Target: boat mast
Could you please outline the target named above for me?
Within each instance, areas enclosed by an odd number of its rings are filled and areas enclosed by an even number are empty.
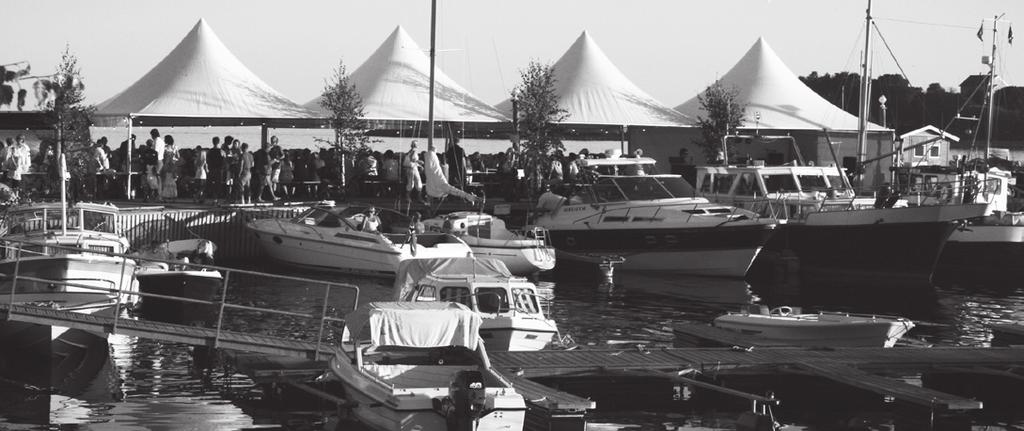
[[[431,0],[430,44],[429,55],[430,61],[429,84],[428,113],[428,128],[429,130],[427,140],[429,149],[433,146],[434,124],[434,96],[435,74],[435,45],[436,23],[436,0]]]
[[[989,71],[988,82],[988,112],[986,137],[984,158],[987,164],[990,155],[991,143],[994,119],[994,77],[994,66],[996,58],[996,50],[997,30],[998,20],[1004,15],[995,16],[993,20],[991,55],[988,60]]]
[[[860,90],[858,112],[858,125],[857,176],[859,186],[862,180],[862,174],[860,171],[866,155],[865,150],[867,138],[867,127],[869,111],[868,106],[871,94],[870,89],[871,80],[869,74],[870,44],[871,46],[871,25],[872,21],[871,10],[871,0],[869,0],[866,11],[865,32],[865,41],[861,71]]]

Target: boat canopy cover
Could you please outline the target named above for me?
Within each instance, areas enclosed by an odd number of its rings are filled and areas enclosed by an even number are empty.
[[[482,322],[480,316],[462,304],[451,302],[371,302],[361,306],[346,317],[346,327],[353,340],[369,339],[374,346],[397,346],[422,348],[456,346],[463,346],[471,350],[476,350],[479,338],[479,330]]]
[[[400,262],[393,290],[395,301],[408,301],[410,296],[419,282],[428,276],[444,279],[446,278],[469,279],[486,282],[507,282],[512,276],[505,264],[498,259],[486,258],[461,257],[455,258],[410,259]]]

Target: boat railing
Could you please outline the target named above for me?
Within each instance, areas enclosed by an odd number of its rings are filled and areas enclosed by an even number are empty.
[[[223,275],[219,300],[204,300],[137,291],[133,286],[115,286],[108,288],[73,283],[76,287],[118,294],[117,306],[128,305],[122,303],[122,298],[133,297],[143,299],[148,297],[177,302],[212,306],[217,308],[214,347],[218,345],[222,334],[225,330],[224,313],[230,310],[241,310],[273,315],[294,317],[317,321],[316,350],[318,358],[329,336],[326,332],[332,323],[344,323],[344,318],[332,316],[330,304],[332,290],[339,289],[351,295],[351,311],[359,304],[360,290],[358,286],[352,284],[283,275],[279,275],[249,270],[177,261],[58,245],[46,244],[35,242],[6,239],[6,243],[17,243],[23,245],[15,250],[18,254],[25,246],[45,246],[52,250],[62,250],[70,252],[83,252],[120,258],[122,271],[126,271],[129,266],[138,267],[128,263],[141,261],[163,263],[169,266],[177,265],[196,270],[218,271]],[[319,314],[297,312],[228,302],[228,295],[232,275],[240,275],[296,282],[311,285],[319,285],[324,287],[324,293],[318,306]],[[21,255],[17,254],[11,283],[11,301],[13,302],[18,280],[36,280],[31,277],[19,274]],[[115,313],[112,332],[116,332],[120,313]],[[59,280],[43,280],[48,283],[67,283]]]

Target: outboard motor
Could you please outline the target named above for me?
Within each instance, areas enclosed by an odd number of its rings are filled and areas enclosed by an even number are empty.
[[[484,415],[484,410],[486,406],[486,392],[482,372],[475,370],[464,370],[456,373],[449,388],[449,396],[442,398],[433,399],[434,409],[447,418],[447,431],[472,431],[474,422]]]

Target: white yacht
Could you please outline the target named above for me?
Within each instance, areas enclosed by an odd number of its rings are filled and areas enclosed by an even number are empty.
[[[598,176],[592,183],[582,185],[567,199],[549,194],[542,196],[538,205],[541,212],[533,224],[547,229],[560,258],[599,263],[607,256],[619,256],[626,259],[617,267],[628,270],[649,270],[668,271],[696,275],[743,277],[776,226],[775,219],[760,217],[751,211],[712,202],[697,196],[691,185],[679,175],[647,175],[642,172],[651,172],[655,161],[649,158],[583,159],[584,167]]]
[[[697,190],[703,197],[725,205],[734,205],[784,222],[766,248],[773,251],[790,251],[798,257],[801,275],[805,282],[818,279],[841,280],[856,284],[866,279],[897,284],[905,282],[912,285],[930,282],[938,257],[957,221],[983,215],[985,205],[908,206],[905,200],[894,194],[878,194],[872,197],[858,197],[844,178],[845,173],[833,166],[765,166],[757,164],[730,166],[705,166],[697,168]]]
[[[765,306],[753,305],[737,313],[730,313],[717,317],[713,322],[713,326],[738,332],[772,343],[788,345],[820,347],[893,347],[899,339],[915,326],[912,321],[901,317],[835,312],[803,313],[799,307],[780,306],[770,310]]]
[[[557,340],[558,330],[555,321],[547,316],[543,308],[545,301],[538,294],[536,285],[523,278],[513,276],[502,262],[496,259],[467,257],[461,258],[407,260],[401,263],[394,286],[395,300],[413,302],[431,302],[444,301],[461,303],[479,314],[484,319],[479,334],[490,351],[526,351],[541,350]]]
[[[363,305],[346,317],[345,328],[349,339],[342,346],[342,351],[330,361],[331,376],[341,381],[347,399],[355,403],[351,413],[360,423],[379,431],[461,429],[483,431],[523,430],[526,410],[525,399],[513,387],[511,383],[492,368],[479,332],[482,322],[479,314],[458,303],[439,301],[435,302],[374,302]]]
[[[291,220],[271,219],[254,220],[247,225],[255,235],[262,247],[272,259],[296,266],[378,276],[394,276],[401,261],[414,258],[464,257],[472,254],[470,247],[452,234],[433,232],[416,233],[410,226],[410,218],[396,211],[359,205],[346,205],[333,207],[313,207]],[[376,213],[376,219],[370,217],[373,223],[367,223],[368,215],[372,208]]]
[[[555,249],[547,243],[547,231],[539,226],[525,231],[510,231],[502,219],[482,212],[460,211],[429,219],[423,222],[427,231],[449,233],[457,236],[469,245],[475,256],[493,258],[501,260],[513,275],[527,276],[554,268],[556,260]]]

